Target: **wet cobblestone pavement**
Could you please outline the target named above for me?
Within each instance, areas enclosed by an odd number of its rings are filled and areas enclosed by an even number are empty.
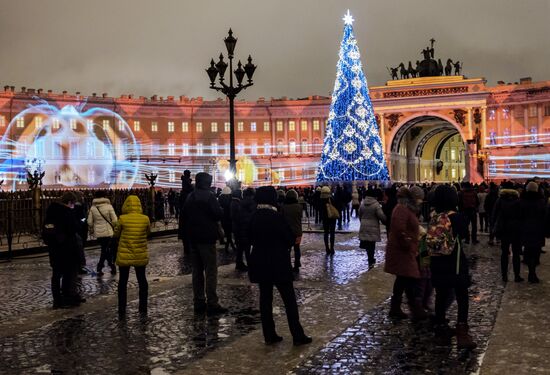
[[[412,324],[408,321],[394,321],[388,317],[389,305],[388,301],[365,314],[358,322],[347,329],[323,348],[318,354],[301,364],[294,374],[457,374],[469,374],[478,370],[481,355],[485,352],[488,340],[492,331],[504,289],[500,276],[500,270],[494,256],[481,255],[486,249],[472,251],[471,262],[471,272],[475,276],[474,283],[470,289],[470,300],[469,321],[472,335],[479,347],[472,351],[457,350],[455,345],[436,347],[433,342],[433,331],[429,322]],[[456,302],[449,311],[447,316],[453,326],[456,322]]]
[[[282,304],[278,296],[274,302],[275,319],[285,342],[276,346],[265,346],[262,341],[259,319],[257,287],[248,282],[246,274],[235,272],[232,254],[220,250],[219,292],[221,304],[229,308],[229,313],[215,317],[197,316],[193,313],[189,265],[181,258],[182,246],[174,237],[151,240],[151,261],[147,271],[150,284],[149,311],[147,320],[140,319],[137,310],[135,275],[130,277],[128,319],[121,323],[116,316],[116,276],[105,275],[101,278],[84,275],[82,293],[89,299],[81,308],[52,311],[49,287],[50,268],[46,257],[0,264],[0,321],[0,374],[212,374],[224,373],[271,374],[291,373],[297,374],[468,374],[476,372],[486,351],[504,291],[498,268],[499,249],[480,246],[470,249],[474,284],[470,290],[470,327],[479,348],[471,352],[457,351],[456,346],[436,347],[432,341],[433,334],[428,323],[393,322],[386,317],[393,278],[382,272],[384,242],[377,246],[377,266],[369,271],[365,252],[359,249],[357,235],[353,233],[337,234],[335,257],[325,257],[322,233],[305,233],[303,239],[302,269],[295,283],[300,312],[306,332],[314,337],[314,344],[298,349],[292,347]],[[88,251],[88,266],[97,262],[98,251]],[[453,306],[448,316],[453,322],[457,313]]]

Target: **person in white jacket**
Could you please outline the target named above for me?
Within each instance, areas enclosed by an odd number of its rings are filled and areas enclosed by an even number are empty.
[[[117,217],[109,199],[106,196],[106,191],[97,191],[92,202],[92,207],[90,208],[87,220],[91,235],[96,237],[101,247],[101,253],[99,261],[97,265],[97,272],[98,276],[103,275],[102,269],[106,260],[111,270],[111,274],[116,275],[116,267],[114,263],[115,254],[112,253],[112,248],[111,243],[114,232],[114,228],[117,222]]]

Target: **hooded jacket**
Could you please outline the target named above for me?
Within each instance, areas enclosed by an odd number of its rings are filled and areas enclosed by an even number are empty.
[[[493,210],[492,221],[494,224],[494,232],[498,239],[509,241],[519,241],[520,237],[520,231],[521,219],[520,221],[519,193],[513,189],[502,189],[496,202]]]
[[[112,237],[114,233],[113,229],[117,222],[117,217],[109,199],[107,198],[95,198],[92,202],[92,206],[89,211],[87,220],[90,230],[90,234],[94,235],[97,238]]]
[[[377,242],[381,241],[380,228],[380,220],[384,223],[386,222],[386,217],[383,212],[382,207],[378,201],[374,197],[366,196],[359,210],[360,225],[359,234],[359,239],[362,241],[366,241]]]
[[[546,214],[546,202],[542,195],[537,192],[526,191],[520,199],[519,204],[520,226],[520,234],[521,244],[526,247],[535,248],[542,248],[545,244],[545,236],[547,227]]]
[[[223,218],[223,212],[214,193],[210,189],[212,178],[208,173],[201,172],[196,175],[196,179],[195,190],[189,194],[184,207],[184,230],[189,239],[191,244],[215,244],[218,238],[218,222]]]
[[[149,260],[147,246],[147,237],[150,231],[150,222],[148,217],[142,213],[142,208],[140,200],[137,195],[129,195],[126,199],[122,207],[122,214],[119,219],[115,228],[115,236],[120,237],[119,242],[116,260],[116,264],[120,266],[143,266],[147,265]]]

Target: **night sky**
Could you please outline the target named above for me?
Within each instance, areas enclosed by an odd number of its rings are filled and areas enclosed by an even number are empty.
[[[106,92],[112,96],[131,93],[137,95],[182,95],[214,98],[220,95],[208,88],[208,78],[204,71],[210,60],[226,50],[222,40],[231,26],[237,38],[236,56],[244,61],[250,53],[259,67],[255,75],[256,84],[240,97],[251,99],[287,96],[294,98],[316,94],[329,95],[333,85],[343,25],[342,18],[348,7],[355,18],[354,27],[369,85],[383,85],[389,77],[386,67],[421,59],[421,51],[434,37],[436,58],[459,60],[464,63],[464,74],[470,77],[485,77],[492,86],[499,80],[513,82],[530,75],[535,80],[550,80],[550,0],[372,0],[368,1],[284,0],[269,1],[221,0],[46,0],[0,0],[0,84],[74,92],[79,91],[86,95]]]

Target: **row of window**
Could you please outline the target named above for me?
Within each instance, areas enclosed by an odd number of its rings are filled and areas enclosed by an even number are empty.
[[[22,116],[17,118],[16,123],[17,128],[25,128],[25,118]],[[40,128],[43,124],[43,118],[37,115],[34,119],[35,128]],[[284,131],[284,121],[276,121],[275,124],[277,133]],[[167,123],[167,129],[169,133],[175,132],[176,127],[175,122],[171,121]],[[219,127],[217,122],[210,122],[210,131],[214,133],[219,132]],[[136,119],[133,123],[133,131],[141,131],[141,122]],[[320,120],[312,120],[313,131],[320,131]],[[202,122],[195,122],[195,131],[199,133],[203,131],[204,127]],[[308,131],[308,121],[302,119],[300,126],[301,131]],[[158,132],[159,126],[157,121],[151,121],[151,132]],[[288,131],[296,131],[296,121],[288,121]],[[181,131],[185,133],[189,131],[189,122],[181,122]],[[237,122],[236,130],[240,132],[246,131],[244,122]],[[252,132],[256,132],[258,127],[256,122],[250,122],[248,130]],[[60,121],[56,118],[52,118],[52,127],[57,130],[60,126]],[[106,132],[110,126],[110,120],[104,119],[102,122],[102,127]],[[263,122],[263,131],[269,133],[271,126],[270,122]],[[70,122],[71,129],[77,130],[77,123],[75,119],[71,119]],[[223,131],[230,132],[230,122],[224,122]],[[124,131],[124,122],[118,120],[118,131]],[[5,126],[5,117],[0,115],[0,126]],[[94,124],[93,120],[87,120],[87,126],[90,130]]]

